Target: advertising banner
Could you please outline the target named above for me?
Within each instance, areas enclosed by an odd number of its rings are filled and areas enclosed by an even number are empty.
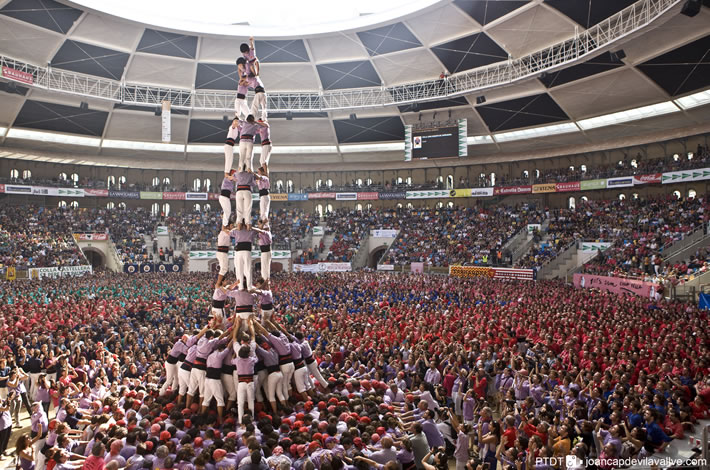
[[[167,226],[157,226],[156,229],[156,234],[159,236],[168,236],[169,234],[169,230]]]
[[[418,273],[420,274],[424,272],[424,263],[422,262],[412,262],[410,266],[410,271],[413,273]]]
[[[130,274],[155,273],[178,273],[183,271],[183,264],[165,264],[161,263],[157,264],[151,263],[146,263],[142,264],[123,264],[123,272]]]
[[[489,197],[494,195],[494,188],[490,187],[485,187],[487,188],[473,188],[469,190],[470,192],[470,197]]]
[[[377,270],[380,271],[394,271],[394,265],[382,265],[378,264],[377,266]]]
[[[532,186],[532,193],[536,194],[541,193],[549,193],[556,192],[556,184],[552,183],[549,183],[545,184],[536,184]]]
[[[185,193],[185,200],[208,200],[208,196],[207,193],[189,192]]]
[[[563,183],[557,183],[555,184],[555,188],[556,192],[562,192],[579,191],[580,189],[580,182],[565,182]]]
[[[31,85],[33,84],[33,75],[30,73],[20,71],[6,66],[2,66],[0,75],[4,78],[26,84]]]
[[[317,264],[319,272],[347,272],[352,271],[351,263],[347,262],[323,262]]]
[[[406,191],[406,199],[419,199],[442,198],[446,198],[450,197],[449,190],[422,190],[418,191]]]
[[[217,250],[199,250],[195,251],[190,251],[189,256],[192,259],[216,259]],[[291,254],[290,250],[272,250],[272,259],[291,259]],[[252,259],[260,259],[261,254],[259,250],[252,250],[251,254]],[[231,260],[234,256],[234,252],[233,250],[229,252],[229,257]]]
[[[412,131],[413,125],[404,125],[404,143],[405,147],[404,154],[404,161],[412,161]]]
[[[164,193],[160,192],[141,191],[140,194],[140,199],[149,200],[162,200],[163,198],[163,194]]]
[[[296,272],[300,272],[315,273],[319,272],[318,264],[294,264],[293,267],[293,271]]]
[[[288,201],[306,201],[310,198],[308,198],[308,194],[300,193],[289,193],[288,196]]]
[[[449,275],[455,277],[471,278],[476,277],[489,277],[495,279],[520,280],[535,280],[535,271],[531,269],[499,268],[476,266],[449,266]]]
[[[351,192],[347,193],[337,193],[336,196],[336,200],[345,200],[350,201],[357,200],[357,193]]]
[[[34,195],[49,196],[57,196],[58,194],[58,188],[52,187],[45,187],[33,186],[32,189],[32,194]]]
[[[523,194],[527,194],[532,193],[532,185],[522,185],[524,186],[501,187],[497,187],[493,188],[494,190],[494,195],[508,195]]]
[[[654,184],[661,183],[663,174],[661,173],[654,173],[656,174],[640,175],[633,176],[633,185]]]
[[[633,181],[633,177],[625,177],[621,178],[615,178],[607,179],[606,188],[613,188],[630,187],[634,185]]]
[[[314,193],[309,193],[308,192],[307,197],[309,200],[314,199],[333,199],[336,197],[336,193],[332,192],[316,192]]]
[[[323,236],[324,234],[324,228],[320,226],[314,226],[313,229],[313,235],[316,236]]]
[[[589,180],[580,182],[580,190],[589,190],[606,189],[606,179],[598,179],[596,180]]]
[[[109,191],[105,189],[84,189],[85,196],[104,197],[108,197],[109,193]]]
[[[402,191],[387,191],[383,192],[379,192],[377,197],[381,200],[388,200],[405,199],[406,197],[406,192]]]
[[[30,279],[54,278],[81,276],[87,273],[92,273],[92,267],[87,265],[83,265],[79,266],[50,267],[36,268],[31,268],[29,271]]]
[[[662,183],[665,184],[704,180],[710,179],[710,168],[703,168],[703,169],[669,172],[664,172],[662,175]]]
[[[271,193],[270,195],[270,199],[272,202],[279,201],[288,201],[288,195],[285,193]]]
[[[527,227],[527,233],[532,234],[535,230],[540,231],[541,229],[541,224],[528,224]]]
[[[165,200],[184,200],[186,199],[185,194],[184,192],[163,192],[161,197]]]
[[[380,238],[396,238],[397,234],[397,230],[385,229],[372,229],[374,230],[370,230],[370,235],[371,237]]]
[[[72,235],[74,236],[75,240],[80,241],[104,241],[108,240],[108,234],[104,233],[76,233]]]
[[[619,294],[626,293],[634,294],[645,298],[654,299],[656,296],[656,286],[654,283],[631,279],[576,273],[573,276],[573,283],[576,288],[595,288]]]
[[[377,192],[358,192],[357,195],[357,200],[377,200],[379,195]]]
[[[471,197],[471,189],[454,189],[449,191],[449,196],[453,198],[456,198]]]
[[[140,199],[140,193],[137,191],[114,190],[113,190],[108,190],[108,196],[113,198],[132,199]]]
[[[592,252],[596,253],[599,250],[604,251],[610,247],[612,243],[606,242],[586,242],[582,241],[582,252]]]
[[[32,186],[18,185],[11,185],[7,184],[9,185],[5,185],[5,193],[10,194],[32,194]]]
[[[62,197],[73,197],[71,198],[78,197],[83,198],[85,194],[83,188],[58,188],[57,192],[57,196]]]

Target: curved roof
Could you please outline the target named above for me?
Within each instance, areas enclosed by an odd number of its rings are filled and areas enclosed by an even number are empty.
[[[402,142],[404,124],[435,118],[467,118],[470,138],[530,128],[578,122],[596,116],[663,102],[710,88],[710,9],[704,8],[694,19],[679,14],[679,5],[641,34],[620,40],[612,51],[623,49],[625,58],[608,50],[574,66],[483,92],[486,102],[478,105],[474,94],[411,105],[358,109],[354,121],[347,110],[295,113],[290,121],[281,112],[269,115],[276,146],[320,146],[300,161],[319,163],[364,162],[398,162],[402,154],[384,147],[345,154],[339,149],[352,144]],[[397,85],[438,78],[442,72],[454,74],[520,57],[569,39],[635,2],[628,0],[605,2],[590,0],[447,0],[379,26],[311,37],[256,39],[257,54],[262,62],[262,78],[269,92],[315,92]],[[124,82],[186,89],[235,90],[235,62],[241,38],[160,29],[80,7],[77,3],[49,0],[0,0],[0,54],[38,65],[51,64],[52,69],[72,71]],[[89,109],[79,107],[80,98],[37,88],[13,87],[0,81],[0,127],[41,130],[116,141],[160,142],[160,122],[153,109],[85,98]],[[707,124],[707,112],[678,110],[673,114],[628,125],[618,125],[591,131],[559,135],[529,143],[486,140],[475,149],[484,156],[519,148],[545,148]],[[225,125],[220,111],[173,109],[172,140],[184,158],[203,166],[206,158],[196,145],[223,143]],[[44,149],[43,143],[7,137],[0,140],[4,146]],[[98,152],[119,162],[139,152],[115,148]],[[273,158],[276,164],[287,161],[287,150]],[[163,151],[156,158],[174,161],[175,156]]]

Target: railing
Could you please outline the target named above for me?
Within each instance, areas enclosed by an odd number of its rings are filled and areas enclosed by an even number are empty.
[[[269,93],[267,108],[276,112],[318,112],[362,108],[374,108],[456,97],[498,86],[510,84],[583,61],[607,49],[618,40],[643,29],[683,0],[640,0],[630,6],[570,39],[517,59],[513,59],[453,75],[447,78],[394,86],[312,92],[293,92]],[[47,67],[32,65],[16,59],[2,56],[0,64],[33,75],[35,87],[66,93],[135,105],[156,107],[166,100],[175,108],[225,112],[232,111],[235,95],[233,91],[179,89],[139,84],[133,84]]]
[[[683,251],[700,241],[703,240],[707,232],[707,226],[703,223],[690,232],[684,234],[682,239],[675,242],[666,243],[663,247],[662,253],[664,256],[664,261],[668,262],[672,262],[672,258]]]

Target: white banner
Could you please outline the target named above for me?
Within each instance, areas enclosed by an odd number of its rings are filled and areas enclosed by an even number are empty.
[[[610,247],[612,243],[606,242],[588,242],[582,241],[581,243],[583,252],[596,252],[599,250],[604,251]]]
[[[58,196],[58,192],[59,188],[49,187],[43,187],[33,186],[32,189],[32,194],[34,195],[49,196]]]
[[[494,188],[492,187],[489,187],[485,188],[474,188],[470,189],[471,193],[471,197],[488,197],[493,196],[494,192]]]
[[[702,168],[702,169],[668,172],[662,173],[662,184],[679,183],[693,181],[697,181],[710,179],[710,168]]]
[[[162,101],[162,142],[169,143],[171,140],[171,109],[169,101]]]
[[[450,198],[450,191],[446,190],[421,190],[417,191],[406,191],[406,199],[417,199],[440,198]]]
[[[530,234],[534,232],[535,230],[540,231],[541,229],[541,224],[528,224],[527,227],[527,232]]]
[[[350,201],[353,200],[357,200],[357,193],[336,193],[336,200],[346,200]]]
[[[190,259],[216,259],[217,250],[198,250],[194,251],[190,251],[189,255]],[[291,259],[291,254],[290,250],[272,250],[272,259]],[[251,255],[252,259],[260,259],[261,254],[260,250],[252,250]],[[228,254],[230,259],[233,259],[234,255],[234,251],[232,249]]]
[[[157,226],[156,229],[156,233],[158,236],[165,235],[163,236],[168,236],[169,234],[168,227],[166,226]]]
[[[394,271],[394,265],[382,265],[378,264],[377,266],[377,270],[380,271]]]
[[[189,193],[185,193],[185,199],[188,200],[208,200],[208,194],[206,193],[199,193],[187,192]]]
[[[343,262],[326,262],[317,264],[319,272],[347,272],[352,271],[351,263]]]
[[[87,265],[83,265],[79,266],[50,267],[36,268],[29,268],[29,275],[30,279],[55,278],[66,277],[81,276],[87,273],[92,273],[92,267]]]
[[[387,229],[374,229],[370,231],[370,236],[380,238],[396,238],[397,234],[397,230]]]
[[[296,272],[306,272],[315,273],[319,272],[317,264],[294,264],[293,267],[293,271]]]
[[[323,236],[324,234],[324,228],[320,226],[314,226],[313,229],[313,235],[316,236]]]

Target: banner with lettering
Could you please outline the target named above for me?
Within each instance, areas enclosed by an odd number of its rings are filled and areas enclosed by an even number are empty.
[[[198,250],[194,251],[190,251],[189,255],[190,259],[216,259],[217,250]],[[291,254],[290,250],[272,250],[272,259],[291,259]],[[251,255],[252,259],[259,259],[262,253],[258,250],[252,250]],[[230,259],[234,257],[234,252],[233,250],[229,252],[229,257]]]
[[[163,273],[178,273],[183,271],[183,264],[148,263],[136,264],[129,264],[127,263],[123,265],[123,273],[134,274]]]
[[[91,266],[87,265],[82,265],[78,266],[49,267],[35,268],[29,268],[29,274],[31,279],[54,278],[72,277],[81,276],[85,274],[91,274],[93,271]]]
[[[449,275],[453,277],[471,278],[476,277],[487,277],[495,279],[518,280],[533,280],[537,277],[535,270],[529,269],[503,268],[499,268],[479,266],[449,266]]]
[[[619,294],[628,293],[655,300],[657,287],[655,283],[632,279],[593,275],[582,273],[575,273],[573,276],[573,283],[576,288],[595,288]]]

